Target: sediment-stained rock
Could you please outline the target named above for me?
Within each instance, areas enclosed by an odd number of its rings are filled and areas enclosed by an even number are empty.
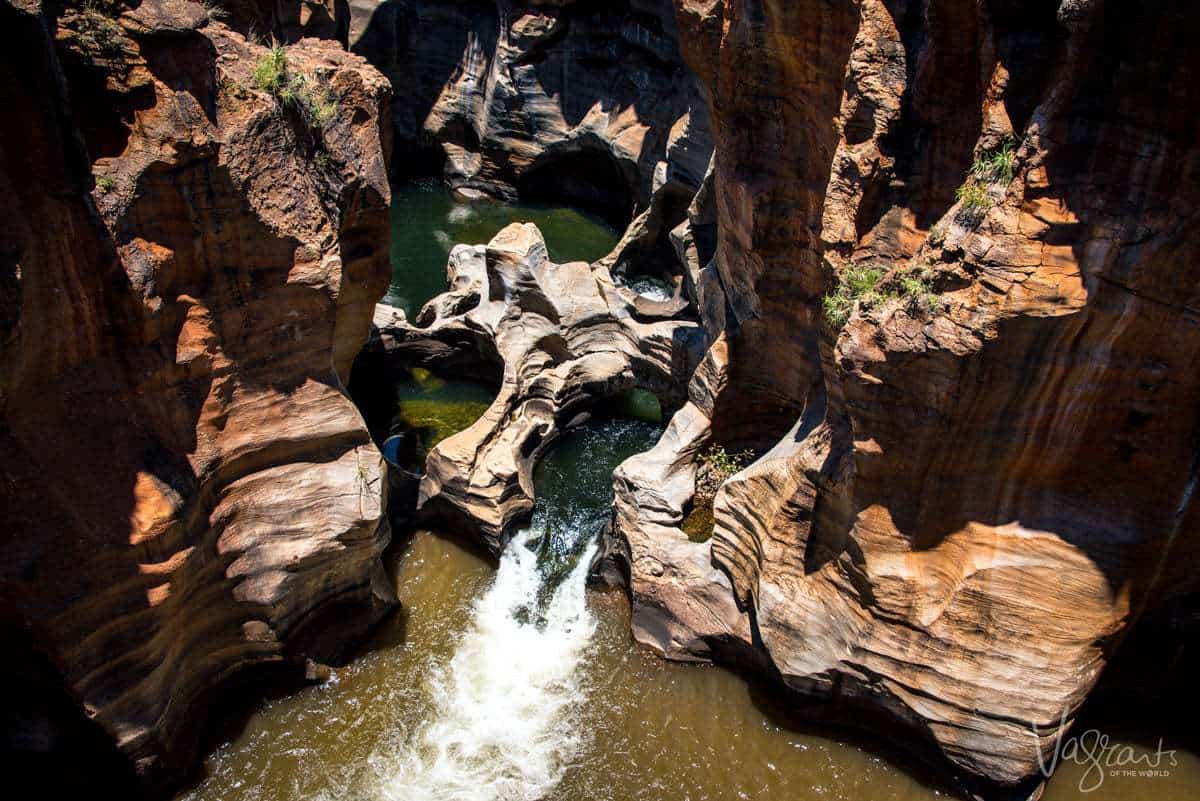
[[[635,633],[670,657],[709,658],[752,629],[744,643],[788,688],[835,701],[831,709],[883,711],[971,783],[1026,790],[1040,780],[1038,756],[1071,721],[1130,628],[1144,612],[1198,590],[1185,568],[1200,551],[1195,508],[1199,333],[1196,323],[1198,166],[1196,16],[1186,3],[859,3],[677,0],[683,52],[710,88],[716,149],[713,188],[719,237],[710,273],[727,305],[699,304],[709,329],[724,331],[721,381],[703,371],[663,443],[618,471],[614,530],[630,554]],[[763,454],[718,492],[713,539],[705,547],[682,541],[677,522],[688,507],[694,456],[704,438]],[[853,267],[876,267],[886,276],[841,329],[822,316],[821,299]],[[1011,172],[977,167],[1010,145]],[[693,551],[706,547],[723,576],[709,574]],[[728,584],[743,618],[729,617],[720,592]],[[973,208],[954,197],[962,185],[978,185]]]
[[[377,346],[402,363],[420,364],[444,371],[461,367],[464,358],[490,360],[501,381],[497,395],[487,412],[469,428],[439,443],[429,454],[417,504],[426,515],[435,515],[481,537],[486,547],[498,554],[511,528],[531,514],[534,498],[532,471],[539,457],[562,432],[587,420],[597,403],[636,386],[653,391],[669,403],[679,393],[692,369],[701,334],[696,323],[670,319],[669,315],[646,314],[631,291],[614,284],[606,269],[581,262],[554,264],[548,260],[545,243],[535,225],[514,223],[500,232],[487,246],[457,246],[447,267],[450,291],[428,302],[412,326],[401,311],[381,304],[376,312]]]
[[[388,84],[373,68],[333,43],[308,39],[287,49],[288,69],[324,95],[333,112],[319,126],[255,87],[250,74],[266,49],[231,31],[201,4],[174,0],[145,0],[136,6],[73,4],[55,17],[30,4],[0,4],[5,64],[0,86],[10,118],[0,135],[0,281],[4,284],[0,346],[0,610],[7,644],[18,642],[56,669],[66,696],[136,767],[144,785],[161,789],[194,765],[198,735],[226,683],[267,665],[290,666],[300,676],[307,658],[329,659],[395,603],[378,558],[390,535],[383,514],[383,464],[342,384],[387,282],[388,187],[379,119],[387,114]],[[64,720],[40,720],[53,748]]]

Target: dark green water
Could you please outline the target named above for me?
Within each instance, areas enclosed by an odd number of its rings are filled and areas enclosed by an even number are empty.
[[[393,279],[383,301],[403,309],[411,319],[429,299],[446,290],[445,267],[449,253],[455,244],[485,244],[504,227],[513,222],[531,222],[537,225],[545,238],[551,259],[557,262],[594,261],[607,254],[617,243],[620,235],[603,221],[569,208],[507,203],[487,200],[470,202],[459,201],[441,181],[431,180],[394,186],[391,213],[392,239],[391,258]]]

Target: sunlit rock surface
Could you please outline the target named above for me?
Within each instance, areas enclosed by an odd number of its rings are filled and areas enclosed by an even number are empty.
[[[1195,503],[1198,379],[1196,173],[1198,168],[1196,16],[1188,4],[861,3],[677,0],[683,51],[710,90],[716,151],[712,190],[719,236],[706,290],[723,302],[699,305],[707,328],[726,331],[702,369],[662,444],[618,470],[614,526],[630,561],[635,634],[670,657],[747,656],[795,690],[829,699],[852,720],[883,711],[967,779],[991,787],[1038,783],[1038,756],[1071,719],[1138,617],[1197,589],[1192,565],[1198,549]],[[726,483],[715,501],[715,532],[709,543],[688,543],[677,525],[689,506],[695,455],[710,443],[754,450],[760,458]],[[926,275],[933,301],[861,304],[840,331],[822,316],[821,299],[852,266],[876,266],[886,275],[879,290],[899,291],[901,274]],[[976,161],[1009,141],[1015,154],[1012,175],[985,181],[982,208],[968,209],[954,197]]]
[[[72,725],[86,719],[134,765],[145,785],[160,789],[194,765],[198,737],[228,682],[269,664],[302,676],[306,658],[329,659],[394,603],[378,557],[387,542],[381,458],[343,387],[352,359],[366,337],[374,302],[387,287],[388,187],[379,122],[386,115],[391,88],[378,72],[334,43],[309,39],[287,48],[288,67],[328,93],[334,112],[318,127],[252,85],[251,71],[266,50],[225,27],[217,10],[181,0],[144,0],[135,8],[74,6],[53,19],[31,4],[0,4],[5,65],[0,87],[10,119],[0,139],[0,280],[3,284],[0,347],[0,603],[6,643],[18,667],[27,652],[51,664],[75,709],[37,722],[52,748],[73,748]],[[16,694],[28,677],[15,670]]]
[[[450,291],[429,301],[413,326],[400,311],[381,304],[376,310],[374,347],[382,348],[391,359],[463,375],[463,370],[501,376],[498,393],[490,408],[471,427],[439,443],[429,455],[417,505],[423,513],[451,521],[461,529],[479,535],[490,550],[498,553],[514,524],[528,518],[534,502],[532,473],[538,459],[563,431],[586,420],[598,404],[634,387],[651,390],[669,402],[681,390],[698,354],[701,335],[697,324],[639,312],[637,295],[613,283],[607,271],[582,262],[550,263],[542,236],[534,225],[514,223],[497,234],[487,246],[456,246],[447,269]]]

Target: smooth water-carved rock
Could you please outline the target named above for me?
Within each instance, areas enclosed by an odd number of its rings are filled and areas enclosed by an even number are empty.
[[[393,166],[400,175],[434,172],[460,190],[517,200],[564,203],[592,211],[622,230],[638,215],[647,216],[636,238],[627,243],[614,271],[679,274],[667,235],[684,220],[687,207],[702,182],[713,150],[704,90],[680,57],[674,11],[669,0],[585,4],[475,0],[456,4],[433,0],[357,0],[353,4],[353,47],[393,80],[398,95],[393,114],[398,156]]]
[[[712,564],[708,543],[691,541],[682,529],[685,513],[693,499],[697,469],[697,456],[710,441],[710,407],[704,388],[721,381],[725,365],[724,339],[720,339],[708,352],[691,385],[689,401],[674,415],[655,448],[623,462],[615,472],[612,532],[607,544],[629,583],[629,590],[636,612],[632,620],[634,638],[670,659],[689,661],[718,658],[752,662],[758,659],[750,645],[752,639],[748,616],[738,608],[728,577]]]
[[[300,678],[307,662],[333,658],[395,603],[378,557],[388,541],[382,461],[342,384],[368,331],[371,309],[387,285],[388,187],[379,123],[391,92],[384,77],[334,43],[308,39],[287,49],[288,67],[326,94],[333,112],[318,127],[255,86],[250,73],[266,50],[225,27],[211,9],[182,0],[145,0],[136,6],[75,5],[56,18],[0,3],[7,77],[0,85],[11,120],[0,139],[0,280],[4,285],[0,351],[0,516],[3,520],[0,603],[6,646],[26,649],[52,664],[79,720],[87,720],[135,766],[144,784],[161,790],[196,764],[198,738],[228,683],[270,666]],[[54,748],[71,749],[72,713],[39,720]]]
[[[469,428],[439,443],[427,457],[427,472],[420,485],[419,508],[479,535],[488,548],[498,553],[514,524],[527,518],[533,507],[532,471],[539,457],[563,431],[586,420],[601,402],[635,386],[651,390],[670,403],[685,384],[700,345],[697,324],[642,314],[633,293],[614,284],[606,269],[581,262],[556,264],[549,261],[544,241],[535,225],[514,223],[497,234],[487,246],[459,246],[452,251],[448,268],[449,292],[431,300],[418,317],[420,327],[409,324],[401,311],[380,304],[376,313],[377,344],[392,360],[458,373],[474,359],[491,360],[491,367],[475,365],[473,373],[492,372],[500,376],[498,394],[487,412]]]
[[[1197,373],[1195,183],[1180,179],[1200,163],[1195,91],[1197,19],[1184,2],[1161,2],[1144,8],[1073,4],[1013,14],[969,3],[679,2],[683,52],[712,90],[718,242],[708,290],[724,302],[699,305],[706,327],[724,331],[728,365],[720,382],[702,371],[663,444],[618,471],[615,528],[630,556],[635,632],[671,657],[744,659],[747,649],[790,689],[829,699],[850,718],[881,711],[910,730],[909,742],[943,758],[969,783],[1026,789],[1040,781],[1039,757],[1071,721],[1133,623],[1162,604],[1198,590],[1186,569],[1200,548],[1195,517]],[[708,556],[724,577],[714,580],[676,529],[691,492],[686,486],[701,438],[764,453],[719,491]],[[872,307],[859,303],[842,331],[824,319],[819,300],[852,265],[885,272]],[[721,582],[753,621],[755,637],[731,648],[740,624],[722,609]],[[971,206],[954,196],[963,184],[977,186]]]

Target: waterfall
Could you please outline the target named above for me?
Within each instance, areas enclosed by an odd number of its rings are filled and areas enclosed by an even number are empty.
[[[472,621],[447,666],[430,677],[435,705],[430,715],[396,754],[376,757],[381,798],[390,801],[531,801],[545,798],[559,781],[586,737],[571,720],[586,691],[577,678],[596,624],[586,605],[586,574],[595,549],[594,528],[582,532],[583,519],[573,520],[564,545],[540,515],[532,526],[515,537],[504,550],[494,584],[473,606]],[[547,568],[547,554],[561,569]]]

